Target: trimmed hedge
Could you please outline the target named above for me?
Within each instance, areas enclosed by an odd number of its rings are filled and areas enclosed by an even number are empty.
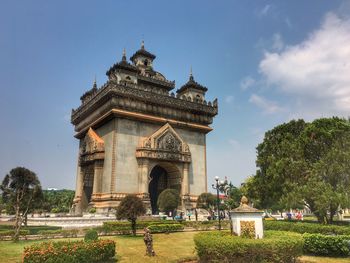
[[[185,221],[181,222],[185,227],[189,227],[193,228],[197,230],[208,230],[215,227],[216,229],[218,226],[218,221],[216,220],[211,220],[209,221]],[[227,220],[223,221],[221,221],[221,225],[222,229],[229,229],[230,227],[230,222]]]
[[[33,245],[29,247],[24,247],[23,259],[23,263],[67,263],[65,262],[74,263],[78,263],[85,262],[83,263],[103,262],[109,260],[115,256],[115,242],[111,240],[99,240],[94,242],[85,242],[81,241],[73,242],[64,241],[58,242],[45,242]]]
[[[38,235],[42,235],[44,239],[45,238],[53,238],[56,236],[61,236],[61,235],[66,238],[69,237],[77,237],[79,230],[77,229],[67,229],[63,230],[57,229],[59,230],[44,230],[38,231]]]
[[[46,230],[57,230],[62,229],[62,227],[52,226],[23,226],[22,225],[21,230],[27,230],[29,231],[29,235],[34,235],[38,234],[39,231]],[[14,228],[14,226],[12,225],[0,225],[0,232],[7,230],[13,230]]]
[[[114,221],[110,222],[104,222],[102,227],[93,228],[98,232],[101,233],[106,233],[104,234],[115,232],[118,234],[131,234],[132,229],[131,228],[131,223],[126,221]],[[142,228],[148,227],[152,225],[157,225],[168,224],[166,225],[174,224],[178,224],[178,222],[174,221],[138,221],[136,225],[136,229],[144,229]]]
[[[301,222],[275,221],[264,221],[264,229],[267,230],[272,230],[287,231],[301,233],[301,234],[308,233],[331,235],[335,234],[336,235],[350,235],[350,226],[327,225],[322,225],[320,224]]]
[[[29,227],[24,227],[25,230],[29,230],[30,234],[30,235],[34,235],[38,234],[39,231],[48,230],[62,230],[62,227],[52,226],[27,226]]]
[[[349,256],[350,252],[349,248],[350,236],[343,235],[333,236],[318,234],[303,234],[304,244],[303,248],[305,253],[321,256],[339,257],[340,256]]]
[[[15,230],[0,230],[0,240],[6,239],[4,238],[11,236],[9,237],[13,237],[15,233]],[[19,235],[25,237],[25,238],[30,234],[29,231],[30,230],[20,230]]]
[[[183,231],[184,227],[183,225],[179,224],[159,224],[155,225],[151,225],[148,227],[151,233],[166,233],[179,231]]]
[[[136,229],[141,229],[155,225],[182,225],[185,227],[189,227],[193,228],[197,230],[208,230],[214,227],[218,227],[218,221],[214,220],[210,221],[180,221],[182,222],[176,221],[164,220],[160,221],[138,221],[136,225]],[[113,221],[111,222],[104,222],[102,227],[98,227],[94,228],[98,233],[105,234],[111,233],[124,234],[131,234],[131,223],[124,221]],[[221,224],[223,229],[229,229],[229,221],[222,221]],[[180,230],[175,230],[178,231]]]
[[[284,263],[295,262],[296,258],[302,255],[303,247],[303,240],[300,234],[278,231],[265,231],[265,237],[262,239],[248,239],[236,236],[231,236],[227,231],[223,231],[219,232],[209,232],[196,234],[194,238],[195,246],[196,250],[201,262],[228,262],[243,263],[250,262],[255,263],[259,262],[274,263]]]

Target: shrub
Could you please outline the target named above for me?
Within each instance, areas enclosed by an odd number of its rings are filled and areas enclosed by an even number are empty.
[[[30,235],[34,235],[38,234],[39,231],[46,230],[61,230],[62,228],[63,227],[53,226],[27,226],[29,227],[24,227],[24,229],[29,230],[30,234]]]
[[[70,229],[61,230],[63,229],[59,229],[55,230],[41,230],[37,232],[39,233],[37,234],[42,235],[43,238],[53,238],[57,236],[62,236],[66,238],[69,237],[77,237],[78,231],[77,229]]]
[[[59,208],[52,208],[51,211],[51,213],[59,213],[60,212]]]
[[[248,239],[236,236],[231,236],[226,230],[221,232],[197,233],[194,238],[196,250],[201,262],[233,262],[237,263],[254,262],[279,262],[284,263],[295,262],[296,258],[302,254],[303,242],[301,234],[276,231],[265,231],[265,239]]]
[[[130,222],[120,221],[111,221],[113,222],[107,221],[109,222],[104,222],[102,227],[100,228],[95,228],[98,232],[103,233],[110,233],[115,232],[119,234],[131,234],[132,228],[130,227],[132,227]],[[174,221],[138,221],[136,224],[136,229],[142,229],[149,226],[153,225],[168,224],[178,224],[178,222]]]
[[[98,234],[96,230],[91,229],[89,230],[85,233],[84,240],[85,242],[89,242],[98,240]]]
[[[203,222],[197,221],[183,221],[182,223],[184,226],[193,228],[197,230],[208,230],[216,226],[219,223],[216,221],[201,221]]]
[[[54,226],[24,226],[20,229],[23,230],[27,230],[29,231],[29,235],[34,235],[38,234],[39,231],[44,230],[53,230],[62,229],[62,227]],[[0,231],[7,230],[13,230],[13,225],[0,225]]]
[[[179,191],[175,189],[164,189],[160,194],[157,201],[157,204],[161,212],[172,212],[177,208],[180,203],[180,198]]]
[[[15,233],[15,230],[1,230],[0,233],[0,240],[2,240],[6,238],[7,237],[13,237]],[[29,234],[29,230],[20,230],[19,235],[24,237],[26,239]]]
[[[115,242],[111,240],[100,240],[93,242],[85,242],[81,241],[73,242],[64,241],[58,242],[45,242],[33,245],[29,247],[25,247],[23,257],[23,263],[43,263],[47,262],[54,263],[63,263],[67,262],[74,263],[80,263],[82,262],[86,263],[99,262],[103,262],[115,256]]]
[[[182,231],[184,228],[184,226],[180,224],[155,224],[148,226],[148,227],[151,233],[167,233],[171,232]]]
[[[350,235],[350,227],[346,226],[330,225],[324,225],[312,223],[300,222],[277,221],[264,221],[264,228],[267,230],[275,230],[288,231],[295,232],[303,234],[304,233],[316,233],[330,235],[328,234],[345,235]]]
[[[304,246],[303,248],[305,253],[307,253],[322,256],[329,256],[334,257],[345,256],[349,256],[350,251],[349,248],[350,236],[340,235],[336,236],[332,236],[319,234],[303,234],[304,242]]]

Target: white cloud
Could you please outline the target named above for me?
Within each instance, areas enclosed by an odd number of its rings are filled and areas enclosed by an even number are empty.
[[[248,76],[244,78],[240,83],[240,88],[243,90],[247,90],[247,89],[255,84],[255,80],[252,77]]]
[[[341,18],[333,13],[326,14],[326,16],[319,29],[315,31],[299,44],[285,47],[281,52],[266,52],[259,66],[259,70],[263,75],[269,85],[273,85],[278,90],[295,97],[296,105],[296,111],[301,113],[307,111],[318,113],[321,115],[349,115],[350,109],[350,20],[345,18]],[[264,104],[258,98],[254,97],[250,99],[256,103]]]
[[[263,110],[263,113],[267,114],[271,114],[276,113],[283,111],[283,107],[282,109],[276,102],[270,101],[258,95],[254,94],[252,94],[249,100],[249,102],[250,102]]]
[[[271,5],[268,4],[266,5],[259,11],[259,15],[262,16],[266,16],[271,9]]]
[[[277,51],[281,51],[284,47],[284,43],[282,38],[280,34],[276,33],[275,33],[272,38],[272,48]]]
[[[225,101],[226,103],[230,103],[234,101],[234,97],[231,95],[225,97]]]

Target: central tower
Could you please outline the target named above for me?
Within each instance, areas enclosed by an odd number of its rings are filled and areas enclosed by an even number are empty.
[[[108,81],[102,86],[98,88],[95,81],[92,88],[81,96],[81,105],[76,109],[72,111],[71,120],[76,132],[75,136],[80,142],[75,195],[73,209],[74,214],[80,214],[93,206],[102,213],[116,207],[122,198],[129,194],[136,194],[141,198],[153,213],[157,213],[157,199],[161,191],[168,188],[177,189],[181,196],[181,210],[190,209],[194,207],[199,194],[207,191],[206,146],[206,134],[212,130],[210,125],[218,111],[217,99],[212,102],[206,102],[205,95],[207,88],[197,83],[191,73],[188,82],[181,87],[174,94],[175,82],[167,80],[162,74],[154,70],[153,63],[156,56],[145,50],[143,41],[141,48],[132,55],[130,59],[132,63],[128,63],[124,49],[122,60],[114,65],[107,71]]]

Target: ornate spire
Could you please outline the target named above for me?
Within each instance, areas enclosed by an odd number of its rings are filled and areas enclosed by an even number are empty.
[[[126,51],[124,47],[123,52],[122,61],[126,61]]]
[[[142,40],[141,45],[141,49],[144,50],[145,49],[144,46],[144,40]]]
[[[96,88],[97,89],[96,74],[95,73],[94,79],[93,88]]]
[[[190,74],[189,78],[190,80],[194,80],[193,76],[192,65],[190,68]]]

